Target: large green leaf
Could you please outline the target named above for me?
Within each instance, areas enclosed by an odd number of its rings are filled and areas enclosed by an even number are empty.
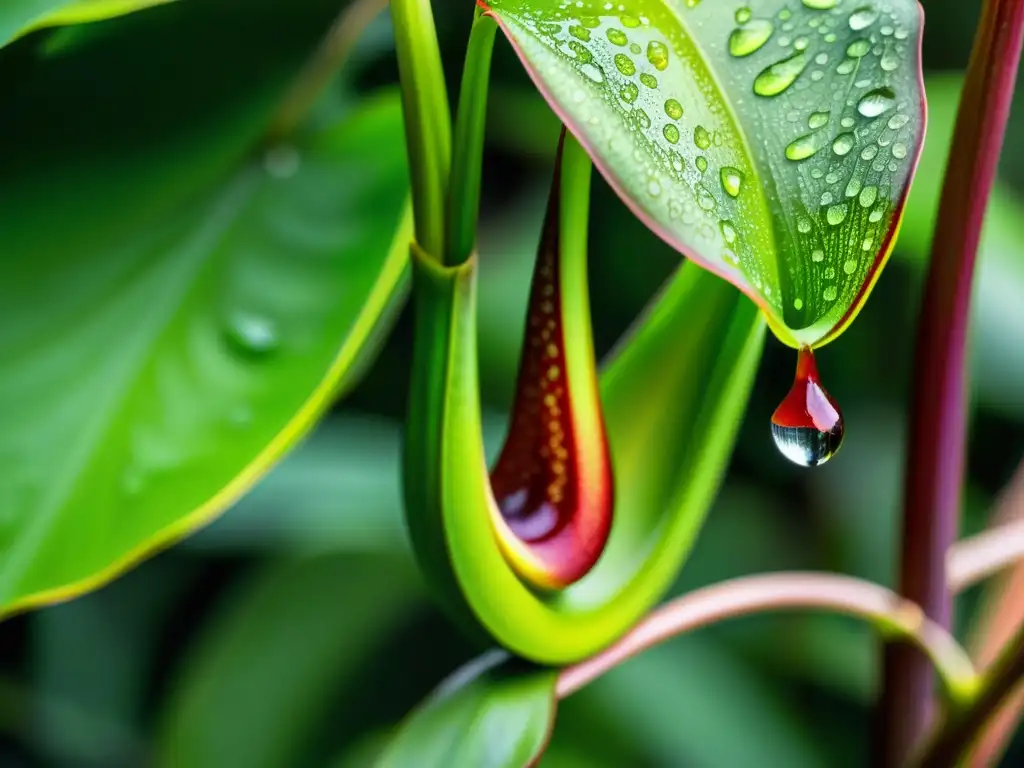
[[[556,711],[555,685],[558,671],[547,669],[522,669],[504,653],[494,651],[472,662],[455,673],[405,721],[376,764],[380,768],[472,766],[476,768],[521,768],[532,764],[541,754],[548,740]]]
[[[324,28],[306,15],[296,29],[269,18],[253,24],[243,50],[225,49],[224,39],[208,32],[210,17],[181,3],[162,14],[177,18],[178,26],[150,25],[138,14],[119,40],[40,62],[19,79],[0,130],[0,142],[27,150],[9,163],[0,190],[0,306],[4,307],[0,339],[2,423],[0,434],[1,611],[67,597],[109,579],[138,558],[209,520],[235,498],[302,434],[365,360],[358,355],[403,283],[407,258],[406,175],[400,104],[393,93],[372,99],[347,119],[303,134],[294,144],[259,150],[260,135],[282,90]],[[82,69],[105,88],[81,92]],[[192,68],[203,69],[203,79],[175,79]]]
[[[36,29],[67,24],[75,24],[105,19],[173,1],[169,0],[5,0],[0,6],[0,45]]]
[[[921,15],[917,0],[762,0],[748,4],[678,0],[624,0],[614,5],[598,0],[494,0],[489,4],[539,88],[585,146],[617,194],[659,235],[706,268],[735,283],[763,307],[776,334],[789,345],[820,345],[837,336],[861,308],[891,248],[925,128],[919,62]]]

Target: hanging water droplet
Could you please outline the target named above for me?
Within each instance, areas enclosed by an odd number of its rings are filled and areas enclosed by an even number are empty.
[[[815,10],[830,10],[836,6],[838,0],[803,0],[803,5],[808,8]]]
[[[620,53],[615,55],[614,60],[615,65],[619,72],[625,76],[629,77],[635,74],[636,70],[634,62],[625,54]]]
[[[788,159],[792,161],[800,161],[811,157],[819,151],[827,142],[828,138],[826,134],[822,132],[807,134],[796,139],[787,146],[785,150],[785,154]]]
[[[862,115],[869,118],[877,117],[895,106],[895,93],[890,87],[882,87],[869,92],[860,98],[857,107],[858,112]]]
[[[743,6],[736,11],[734,16],[736,23],[742,25],[747,23],[751,19],[752,13],[750,7]]]
[[[225,338],[230,348],[244,356],[252,358],[264,357],[273,353],[278,349],[280,342],[277,330],[273,322],[267,318],[244,312],[237,312],[232,314],[225,329]]]
[[[801,466],[810,467],[819,466],[833,457],[841,447],[844,435],[844,422],[839,406],[821,385],[813,353],[808,347],[799,351],[795,381],[790,391],[772,416],[771,425],[774,442],[781,453],[789,460]]]
[[[829,225],[833,226],[837,226],[845,220],[848,210],[848,206],[845,202],[832,205],[827,210],[826,215],[826,219]]]
[[[834,153],[839,156],[845,156],[853,149],[856,139],[852,133],[841,133],[833,142],[832,147]]]
[[[864,6],[853,11],[849,18],[849,25],[852,30],[857,31],[865,29],[875,23],[879,16],[879,12],[871,6]]]
[[[756,94],[765,97],[771,97],[780,94],[790,88],[806,67],[806,58],[803,52],[798,52],[793,55],[771,65],[762,71],[755,79],[753,89]]]
[[[621,47],[627,45],[628,41],[628,37],[623,31],[616,28],[609,28],[606,33],[608,40],[613,44]]]
[[[706,128],[700,125],[695,127],[694,136],[694,142],[697,147],[702,150],[706,150],[711,146],[712,140],[710,135]]]
[[[620,98],[627,103],[632,104],[638,98],[639,92],[638,86],[632,82],[626,82],[620,90]]]
[[[736,168],[726,166],[721,169],[720,173],[720,177],[722,188],[729,196],[734,198],[739,195],[743,181],[743,174]]]
[[[819,111],[811,114],[808,119],[808,127],[813,130],[817,130],[827,125],[829,121],[830,113],[826,111]]]
[[[760,19],[750,22],[747,26],[737,28],[732,31],[728,40],[728,48],[731,55],[738,58],[750,55],[761,49],[771,37],[774,31],[774,26],[769,20]]]
[[[674,120],[679,120],[683,115],[684,111],[682,106],[678,100],[674,99],[667,99],[664,106],[666,114]]]
[[[671,123],[664,125],[663,134],[666,140],[673,144],[677,144],[680,139],[680,132],[677,126]]]
[[[652,41],[648,44],[647,53],[647,57],[651,64],[659,71],[663,71],[668,67],[669,61],[669,51],[666,45],[659,41]]]

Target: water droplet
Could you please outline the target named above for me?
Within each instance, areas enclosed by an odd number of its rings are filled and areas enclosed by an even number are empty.
[[[828,10],[834,8],[837,4],[838,0],[803,0],[803,5],[808,8],[815,10]]]
[[[785,150],[785,154],[788,159],[792,161],[800,161],[811,157],[815,154],[827,143],[828,137],[824,132],[818,132],[807,134],[796,139],[787,146]]]
[[[631,28],[638,28],[641,23],[639,19],[632,15],[623,13],[620,17],[620,20],[624,27]]]
[[[677,126],[671,123],[664,125],[663,134],[666,140],[673,144],[677,144],[680,139],[680,132]]]
[[[787,90],[796,80],[806,67],[806,58],[803,52],[798,52],[793,55],[771,65],[762,71],[755,79],[753,89],[756,94],[765,97],[775,96]]]
[[[638,98],[639,92],[638,86],[632,82],[626,82],[620,90],[620,97],[627,103],[632,104]]]
[[[798,218],[797,227],[799,232],[803,234],[807,234],[811,232],[812,228],[812,223],[810,219],[802,216]]]
[[[847,132],[838,135],[833,142],[832,147],[834,153],[839,156],[845,156],[853,149],[856,139],[852,133]]]
[[[834,202],[834,197],[831,191],[826,191],[821,194],[820,201],[820,205],[825,206],[830,204]]]
[[[584,75],[594,82],[599,83],[604,82],[604,75],[602,70],[595,65],[589,63],[583,65],[580,69]]]
[[[667,99],[664,106],[666,114],[674,120],[679,120],[683,115],[684,111],[682,106],[678,100],[674,99]]]
[[[808,119],[808,127],[813,130],[817,130],[827,125],[829,121],[830,113],[826,111],[813,112]]]
[[[579,25],[571,25],[568,30],[571,35],[584,42],[589,42],[591,38],[591,34],[590,30],[583,26]]]
[[[826,212],[826,219],[829,225],[833,226],[837,226],[843,222],[846,218],[848,210],[848,206],[845,202],[833,205],[828,208]]]
[[[268,175],[277,179],[286,179],[292,177],[299,169],[301,162],[300,154],[295,147],[287,144],[281,144],[268,149],[264,156],[264,167]]]
[[[729,221],[724,220],[720,222],[720,227],[723,237],[723,238],[728,245],[734,245],[737,238],[737,233],[735,229]]]
[[[708,167],[708,162],[706,158],[702,155],[696,158],[694,162],[698,170],[702,173],[706,172]]]
[[[871,6],[864,6],[853,11],[849,18],[849,25],[852,30],[857,31],[865,29],[875,23],[879,16],[879,12]]]
[[[816,263],[821,263],[824,259],[825,255],[823,251],[819,249],[817,249],[812,252],[812,261]]]
[[[652,74],[644,72],[640,75],[639,79],[642,84],[651,89],[657,88],[658,84],[657,78]]]
[[[816,64],[824,66],[828,64],[829,58],[828,53],[822,52],[816,55],[814,60]]]
[[[855,59],[864,57],[870,50],[871,46],[870,40],[865,39],[861,39],[850,43],[846,50],[848,56]]]
[[[874,237],[871,235],[867,235],[862,243],[862,250],[865,252],[870,252],[874,245]]]
[[[663,71],[668,67],[669,61],[669,51],[666,45],[659,41],[652,41],[648,44],[647,53],[647,57],[651,64],[659,71]]]
[[[847,75],[853,72],[857,65],[857,59],[847,58],[837,66],[836,71],[838,75]]]
[[[721,169],[720,173],[720,177],[722,188],[729,196],[734,198],[738,196],[744,179],[743,174],[736,168],[726,166]]]
[[[606,33],[608,40],[613,44],[621,47],[627,45],[628,39],[626,35],[623,31],[616,28],[609,28]]]
[[[225,330],[225,337],[230,347],[237,352],[249,357],[263,357],[271,354],[277,350],[280,343],[277,330],[273,322],[267,318],[246,312],[237,312],[232,314]]]
[[[835,301],[838,294],[836,286],[830,285],[824,289],[823,294],[823,299],[828,302]]]
[[[583,63],[588,63],[592,61],[593,57],[589,49],[576,40],[570,40],[568,46],[576,55],[577,60]]]
[[[894,158],[899,159],[903,159],[907,156],[908,150],[905,144],[898,142],[893,145],[891,152]]]
[[[900,61],[899,57],[892,51],[886,51],[881,58],[880,65],[883,71],[892,72],[899,68]]]
[[[890,87],[882,87],[869,92],[861,97],[857,105],[857,109],[860,114],[866,117],[871,118],[877,117],[895,106],[895,93]]]
[[[842,415],[837,403],[821,385],[812,351],[808,347],[799,351],[796,375],[792,388],[772,416],[771,425],[773,440],[784,457],[801,466],[808,467],[819,466],[833,457],[841,447],[844,435],[844,424]]]
[[[636,108],[631,111],[630,115],[634,122],[644,130],[650,128],[652,123],[649,115],[641,108]]]
[[[732,31],[728,40],[728,48],[731,55],[738,58],[750,55],[762,48],[771,37],[774,31],[774,26],[770,21],[762,19],[751,21],[747,26],[737,28]]]
[[[717,206],[717,202],[708,189],[703,184],[697,183],[695,190],[696,192],[698,205],[705,211],[713,211]]]
[[[793,44],[795,49],[799,51],[805,51],[809,45],[809,39],[804,36],[796,38]]]
[[[858,263],[856,259],[850,258],[844,264],[844,272],[848,275],[852,275],[856,271]]]
[[[834,184],[838,183],[839,179],[839,174],[833,171],[828,173],[825,177],[826,182],[829,184]]]
[[[651,179],[648,183],[648,193],[652,196],[656,197],[660,195],[662,190],[660,183],[655,179]]]
[[[870,208],[876,201],[878,193],[877,187],[873,185],[864,187],[859,196],[859,203],[864,208]]]
[[[884,217],[885,209],[886,208],[884,201],[877,204],[868,217],[870,223],[878,223]]]
[[[888,120],[887,125],[890,129],[896,130],[900,129],[909,123],[910,119],[907,115],[899,114],[894,115]]]
[[[743,6],[736,10],[734,18],[737,24],[745,24],[751,19],[752,13],[750,7]]]
[[[865,148],[861,153],[861,158],[866,161],[869,161],[873,159],[877,156],[879,150],[877,146],[872,144],[865,147]]]
[[[628,77],[634,75],[636,71],[635,63],[625,54],[620,53],[615,55],[614,62],[620,73]]]
[[[803,309],[804,303],[801,298],[795,298],[793,304],[794,308],[799,311]]]
[[[852,198],[857,196],[861,190],[862,184],[862,179],[858,176],[853,176],[848,183],[845,192],[845,196],[848,198]]]
[[[642,49],[640,45],[634,42],[630,44],[629,48],[630,52],[635,55],[639,55],[641,53]]]
[[[706,128],[700,125],[695,127],[694,136],[694,142],[697,147],[702,150],[706,150],[711,146],[712,140],[710,135]]]
[[[841,119],[840,124],[844,128],[851,129],[856,123],[854,118],[850,116],[846,116]]]

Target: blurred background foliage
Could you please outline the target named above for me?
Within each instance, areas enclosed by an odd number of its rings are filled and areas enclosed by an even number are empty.
[[[440,680],[475,653],[439,614],[417,577],[401,522],[399,462],[411,345],[410,316],[405,311],[360,385],[334,405],[315,432],[219,521],[90,595],[0,623],[0,764],[7,766],[166,766],[270,768],[367,765],[389,729]],[[728,478],[675,593],[741,573],[819,567],[891,584],[915,312],[959,86],[980,2],[929,1],[924,49],[931,118],[929,138],[896,254],[858,322],[818,357],[826,384],[845,410],[846,447],[828,467],[808,472],[789,465],[772,447],[767,420],[793,377],[793,353],[770,340]],[[216,178],[230,134],[202,130],[212,114],[235,115],[235,140],[245,143],[253,110],[293,78],[339,9],[339,0],[187,0],[92,25],[32,32],[0,52],[0,124],[16,124],[0,146],[0,183],[43,167],[57,222],[83,183],[119,242],[118,209],[104,200],[106,164],[139,163],[141,145],[155,166],[189,164],[191,173]],[[738,621],[684,637],[628,663],[563,704],[546,766],[843,767],[866,766],[877,649],[871,635],[850,621],[816,616],[778,616]],[[559,126],[500,39],[495,58],[484,183],[480,316],[482,381],[491,453],[499,446],[513,387],[529,278]],[[964,533],[979,530],[1024,450],[1024,154],[1008,151],[986,226],[972,333],[973,404]],[[592,225],[592,295],[598,352],[607,351],[679,260],[636,221],[596,176]],[[309,119],[327,129],[398,83],[386,14],[371,26],[344,76],[331,85]],[[472,12],[470,2],[434,1],[453,99]],[[405,148],[384,131],[370,152],[401,163]],[[302,200],[330,194],[331,173],[307,176]],[[139,207],[168,192],[163,176],[130,195]],[[255,214],[234,225],[257,248],[266,231]],[[1024,99],[1008,133],[1010,148],[1024,132]],[[960,632],[969,626],[977,592],[960,602]],[[2,232],[3,260],[25,259]],[[1018,740],[1005,765],[1024,764],[1024,741]],[[56,77],[46,63],[56,55],[68,62]],[[45,298],[57,309],[66,298],[58,287]],[[111,501],[128,520],[131,498]],[[388,243],[395,222],[375,223]],[[297,247],[311,234],[293,227]],[[263,157],[269,174],[281,154]]]

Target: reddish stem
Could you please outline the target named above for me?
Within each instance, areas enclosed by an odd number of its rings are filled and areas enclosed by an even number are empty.
[[[975,261],[984,214],[995,177],[1019,63],[1024,27],[1024,0],[986,0],[962,95],[955,135],[941,199],[917,335],[905,496],[900,591],[906,598],[922,606],[930,618],[947,629],[951,621],[952,596],[946,585],[945,557],[957,534],[964,464],[966,425],[966,336]],[[878,765],[901,766],[929,724],[933,689],[932,670],[927,660],[915,649],[897,643],[886,647]]]

